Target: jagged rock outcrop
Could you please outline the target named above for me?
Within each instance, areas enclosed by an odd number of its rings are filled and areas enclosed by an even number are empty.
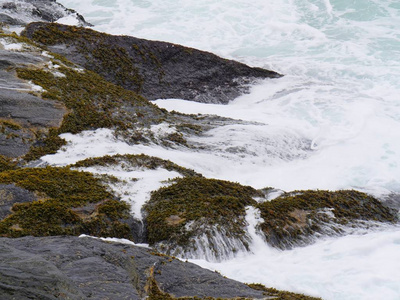
[[[0,23],[11,25],[25,25],[28,23],[38,21],[54,22],[62,18],[69,17],[76,19],[76,22],[82,26],[89,26],[90,24],[85,21],[83,17],[71,9],[67,9],[62,5],[54,0],[18,0],[10,1],[4,0],[0,2]]]
[[[90,238],[66,237],[54,237],[40,238],[27,237],[15,239],[0,238],[0,292],[2,300],[49,299],[143,299],[146,295],[155,300],[158,293],[166,292],[177,297],[210,297],[233,298],[240,297],[261,299],[265,297],[261,291],[256,291],[241,283],[225,278],[218,273],[203,269],[193,264],[155,253],[150,249],[121,244],[105,242]]]
[[[34,23],[27,26],[24,35],[46,46],[52,51],[65,56],[71,61],[97,73],[101,75],[109,81],[136,92],[151,100],[161,98],[178,98],[210,103],[226,103],[235,98],[246,91],[249,83],[256,79],[273,78],[282,76],[275,72],[259,68],[252,68],[246,65],[230,60],[224,59],[210,53],[170,43],[145,40],[127,36],[114,36],[83,28],[72,27],[58,24],[40,23]]]

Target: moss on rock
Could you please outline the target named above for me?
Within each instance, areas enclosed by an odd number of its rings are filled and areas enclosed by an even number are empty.
[[[121,165],[125,168],[142,168],[149,169],[153,170],[157,168],[163,168],[169,171],[175,171],[179,173],[184,176],[196,176],[201,177],[202,175],[190,169],[184,168],[168,160],[163,160],[163,159],[142,154],[138,155],[133,155],[129,154],[121,155],[118,155],[111,156],[106,156],[94,158],[89,158],[78,162],[71,166],[72,167],[80,168],[80,167],[103,166]]]
[[[78,133],[84,130],[91,130],[99,128],[117,128],[121,134],[130,135],[128,131],[151,124],[159,122],[157,121],[166,113],[142,97],[131,91],[126,90],[118,86],[108,82],[100,76],[95,73],[88,71],[81,71],[63,66],[58,68],[58,72],[64,73],[65,77],[60,76],[56,76],[50,71],[38,68],[21,68],[17,69],[17,73],[20,78],[31,81],[45,89],[41,97],[53,100],[57,100],[65,104],[69,112],[65,117],[60,128],[52,130],[40,140],[25,158],[28,160],[36,159],[43,155],[50,153],[55,153],[65,142],[57,135],[68,132],[73,133]]]
[[[194,221],[202,225],[195,227],[198,229],[202,227],[204,231],[208,226],[214,226],[222,228],[229,236],[241,239],[245,234],[245,207],[249,205],[255,205],[256,203],[252,196],[260,196],[256,190],[250,187],[227,181],[212,179],[208,179],[197,177],[189,177],[185,178],[177,179],[176,183],[170,186],[162,188],[152,193],[151,200],[143,207],[147,214],[146,220],[148,227],[148,239],[150,244],[154,244],[162,242],[173,246],[191,247],[188,243],[193,236],[202,234],[205,232],[195,232],[189,228]]]
[[[12,206],[12,214],[0,221],[0,236],[17,237],[29,235],[38,236],[91,234],[89,235],[132,238],[129,226],[123,222],[129,218],[129,206],[125,203],[113,199],[113,195],[108,192],[98,179],[91,174],[86,172],[73,171],[67,168],[60,168],[49,167],[45,168],[29,168],[7,171],[0,173],[0,183],[7,184],[14,184],[27,190],[35,192],[38,200],[28,203],[17,203]]]
[[[17,168],[17,163],[10,158],[6,157],[7,156],[0,155],[0,172],[2,172],[8,170],[12,170]]]
[[[264,220],[260,227],[269,243],[280,248],[286,248],[296,244],[301,244],[303,240],[317,232],[322,234],[325,230],[341,233],[341,228],[344,225],[352,225],[360,221],[385,222],[395,222],[397,218],[396,214],[373,197],[361,192],[350,190],[334,191],[309,190],[305,191],[297,191],[285,194],[271,201],[264,202],[257,205],[261,212],[261,216]]]

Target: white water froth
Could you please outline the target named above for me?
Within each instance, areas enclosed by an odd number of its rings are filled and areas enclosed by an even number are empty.
[[[170,171],[160,168],[155,170],[151,170],[140,168],[135,168],[120,166],[115,166],[105,167],[95,166],[97,167],[79,168],[79,169],[96,174],[105,174],[114,176],[120,180],[120,182],[108,184],[116,196],[120,197],[120,199],[128,203],[131,207],[131,214],[137,219],[142,220],[143,218],[141,210],[143,205],[151,198],[151,192],[167,185],[167,181],[174,178],[181,177],[181,175],[174,171]]]
[[[391,192],[400,192],[400,168],[397,160],[400,149],[400,131],[393,129],[399,127],[400,117],[400,8],[392,1],[297,1],[219,1],[141,1],[129,0],[107,1],[90,1],[62,0],[62,4],[76,9],[95,25],[95,29],[117,34],[128,34],[136,36],[179,43],[211,51],[226,57],[237,59],[250,64],[273,69],[287,76],[277,80],[270,80],[253,88],[252,92],[223,107],[212,105],[173,103],[169,100],[159,105],[180,111],[196,113],[205,111],[222,115],[229,114],[241,119],[251,119],[268,125],[255,130],[267,130],[273,126],[277,133],[267,141],[244,140],[244,144],[255,143],[275,143],[282,153],[268,160],[266,166],[255,172],[269,185],[283,189],[300,189],[313,188],[330,189],[355,188],[379,194]],[[303,146],[281,147],[283,141],[289,140],[285,134],[289,130],[309,141],[309,148],[314,150],[311,156],[296,155]],[[277,165],[267,170],[276,174],[273,179],[264,175],[268,165]],[[259,167],[262,161],[249,160],[251,168],[255,163]],[[298,159],[288,161],[280,158],[289,156]],[[250,135],[255,127],[247,127]],[[247,177],[246,182],[250,184],[252,179]],[[226,179],[244,181],[230,177]]]
[[[400,228],[396,227],[366,234],[352,235],[339,238],[330,238],[306,247],[287,251],[273,249],[267,246],[258,235],[253,235],[252,254],[240,256],[220,264],[208,262],[204,260],[191,260],[195,263],[212,270],[217,270],[227,277],[250,283],[260,283],[280,289],[284,289],[321,297],[327,300],[332,299],[345,300],[399,299],[400,291],[400,250]]]
[[[80,238],[88,238],[99,239],[107,242],[111,242],[129,245],[132,245],[138,247],[149,248],[149,245],[147,244],[135,243],[129,240],[121,238],[103,237],[96,237],[84,234],[83,234],[78,237]]]
[[[170,255],[176,256],[182,259],[195,259],[200,257],[209,262],[221,262],[236,257],[236,256],[248,251],[245,244],[247,244],[250,240],[248,236],[244,236],[240,239],[231,236],[231,233],[226,230],[223,226],[210,226],[202,225],[200,228],[204,233],[196,235],[196,239],[191,239],[190,242],[193,242],[192,246],[183,248],[179,246],[168,251],[169,256]],[[186,224],[186,226],[188,231],[192,230],[193,226],[197,227],[198,225],[194,222]],[[157,249],[163,250],[163,245],[161,242],[157,247]]]

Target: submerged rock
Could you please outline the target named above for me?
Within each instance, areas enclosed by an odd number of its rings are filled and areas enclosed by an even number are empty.
[[[52,51],[63,55],[73,62],[101,75],[109,81],[140,94],[149,99],[170,98],[177,98],[209,103],[226,103],[247,91],[249,84],[256,79],[273,78],[282,76],[275,72],[259,68],[255,68],[230,60],[224,59],[210,53],[166,42],[152,41],[126,36],[113,36],[88,29],[56,24],[42,23],[34,23],[27,26],[24,35],[46,46]]]

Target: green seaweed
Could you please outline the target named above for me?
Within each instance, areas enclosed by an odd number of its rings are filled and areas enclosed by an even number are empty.
[[[274,241],[278,247],[285,248],[284,241],[289,240],[294,243],[303,236],[311,235],[315,232],[320,230],[320,224],[333,222],[340,225],[347,225],[357,221],[393,222],[397,221],[396,214],[388,208],[384,206],[375,198],[364,193],[352,190],[334,191],[309,190],[305,191],[297,191],[285,194],[271,201],[262,202],[257,205],[261,212],[261,216],[265,221],[259,226],[265,234],[267,241]],[[335,218],[330,218],[325,214],[320,211],[328,208]]]
[[[10,158],[2,155],[0,155],[0,172],[1,172],[9,170],[13,170],[17,168],[17,162],[16,162]]]
[[[162,241],[167,241],[175,243],[179,245],[185,245],[194,233],[186,230],[185,225],[192,221],[198,221],[205,225],[218,225],[227,227],[228,234],[236,237],[240,237],[244,235],[244,224],[245,206],[257,204],[251,197],[258,195],[257,191],[250,187],[226,181],[196,177],[188,177],[186,178],[177,179],[175,184],[160,189],[152,193],[151,200],[143,207],[147,214],[146,220],[148,227],[148,239],[150,244],[154,244]]]
[[[17,237],[29,235],[38,236],[91,234],[89,235],[122,237],[132,239],[131,231],[128,225],[123,222],[129,217],[129,205],[123,202],[117,201],[106,189],[102,184],[101,180],[89,173],[76,171],[65,168],[45,167],[47,168],[29,168],[7,171],[0,173],[0,183],[7,184],[13,184],[35,193],[38,200],[28,203],[17,203],[12,206],[12,214],[0,221],[0,236]]]
[[[122,155],[106,156],[94,158],[89,158],[78,162],[70,166],[77,168],[81,167],[102,166],[111,166],[121,164],[125,166],[144,168],[153,170],[157,168],[163,168],[169,171],[175,171],[179,173],[184,176],[196,176],[201,177],[201,174],[197,173],[192,170],[184,168],[168,160],[164,160],[157,157],[154,157],[142,154],[138,155],[124,154],[126,155]]]
[[[141,48],[134,43],[130,48],[129,46],[123,47],[109,41],[110,35],[102,33],[86,28],[70,26],[66,26],[58,24],[43,24],[32,33],[33,40],[43,45],[50,46],[58,44],[74,44],[78,52],[87,59],[86,60],[84,67],[101,75],[117,84],[135,91],[140,94],[144,81],[144,79],[140,73],[139,69],[135,67],[135,60],[141,60],[145,61],[149,59],[159,71],[159,79],[161,80],[164,74],[157,56],[144,46]],[[137,54],[132,56],[128,51],[129,48],[133,49]]]
[[[120,134],[130,135],[130,130],[134,129],[139,126],[145,126],[158,122],[158,117],[164,114],[155,106],[142,97],[131,91],[126,90],[103,79],[101,76],[89,71],[80,72],[71,68],[61,67],[57,70],[67,76],[65,77],[56,77],[51,72],[40,69],[17,68],[17,73],[20,78],[32,81],[46,90],[42,95],[44,98],[61,101],[68,108],[69,112],[64,118],[60,128],[52,130],[35,144],[25,158],[27,160],[34,160],[46,154],[55,153],[65,142],[57,135],[68,132],[73,133],[78,133],[84,130],[92,130],[98,128],[117,128]],[[130,107],[133,113],[127,114],[123,112],[122,107]]]

